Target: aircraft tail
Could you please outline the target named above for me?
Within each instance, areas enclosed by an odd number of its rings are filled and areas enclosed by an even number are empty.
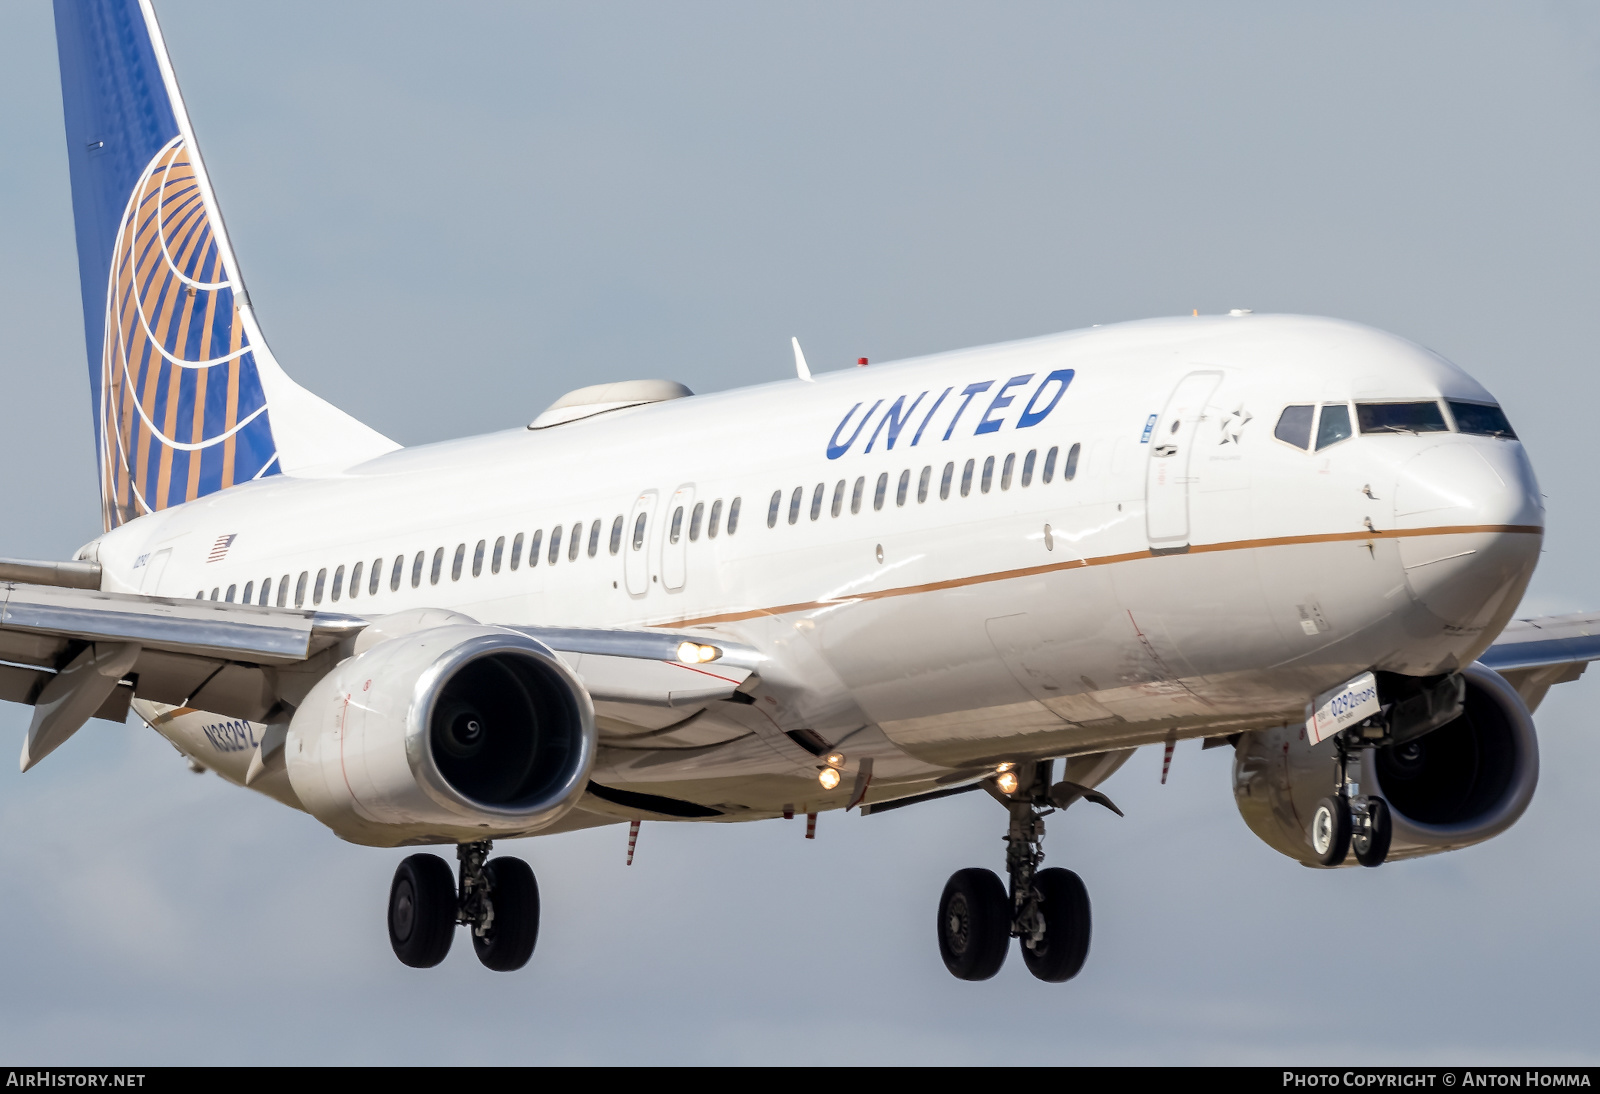
[[[347,465],[396,449],[398,445],[295,383],[278,366],[260,333],[186,113],[150,0],[55,0],[55,17],[105,528],[263,476]]]

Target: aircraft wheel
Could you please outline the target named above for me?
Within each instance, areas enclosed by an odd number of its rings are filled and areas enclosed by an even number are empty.
[[[954,873],[945,887],[939,903],[937,928],[940,954],[948,970],[960,980],[979,981],[993,977],[1004,964],[1010,938],[1011,908],[1004,885],[994,872],[980,868],[968,868]]]
[[[1312,849],[1318,863],[1324,866],[1336,866],[1344,862],[1350,846],[1352,823],[1348,803],[1342,796],[1330,796],[1320,800],[1314,810],[1310,828],[1310,840]]]
[[[388,930],[394,952],[402,963],[413,968],[428,968],[440,964],[449,952],[456,923],[456,886],[452,872],[443,859],[431,854],[419,853],[407,857],[398,866],[391,886],[388,909]]]
[[[1022,954],[1029,971],[1038,979],[1049,982],[1063,982],[1072,978],[1080,971],[1088,954],[1091,931],[1091,907],[1086,888],[1077,874],[1067,869],[1052,868],[1038,872],[1033,881],[1040,898],[1039,907],[1045,926],[1043,937],[1032,948],[1023,940]]]
[[[1365,867],[1377,867],[1385,861],[1390,848],[1392,837],[1392,813],[1383,798],[1373,796],[1367,799],[1369,826],[1365,832],[1353,834],[1352,841],[1358,863]]]
[[[540,914],[540,899],[535,875],[526,862],[515,857],[500,857],[488,861],[484,868],[488,881],[488,894],[494,913],[489,930],[483,935],[473,934],[474,947],[481,964],[494,971],[516,971],[530,960],[537,940]]]

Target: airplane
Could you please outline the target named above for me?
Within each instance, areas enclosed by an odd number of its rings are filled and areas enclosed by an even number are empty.
[[[1044,863],[1045,819],[1082,802],[1120,812],[1101,787],[1138,748],[1195,739],[1234,750],[1234,799],[1249,829],[1288,858],[1315,868],[1370,867],[1478,844],[1515,824],[1534,794],[1540,761],[1531,711],[1600,655],[1600,615],[1512,619],[1540,555],[1544,508],[1529,457],[1493,396],[1456,364],[1399,337],[1337,319],[1247,312],[1148,319],[813,375],[796,340],[794,379],[703,396],[667,379],[628,379],[569,392],[520,429],[406,449],[289,379],[264,341],[149,0],[54,0],[104,529],[69,560],[0,559],[0,698],[34,707],[19,766],[31,770],[91,719],[140,719],[201,769],[311,815],[343,840],[372,847],[455,848],[456,864],[419,849],[396,867],[386,924],[397,959],[419,969],[443,962],[461,926],[487,969],[522,969],[538,943],[539,885],[526,861],[491,852],[495,842],[604,825],[759,821],[851,809],[867,816],[968,792],[991,796],[1004,812],[1006,881],[986,866],[954,873],[937,901],[937,947],[951,974],[975,982],[998,974],[1014,940],[1031,975],[1061,983],[1081,971],[1091,943],[1092,905],[1077,873]]]

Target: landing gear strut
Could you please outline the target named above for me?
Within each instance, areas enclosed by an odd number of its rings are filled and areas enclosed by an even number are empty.
[[[442,963],[452,944],[454,926],[465,925],[471,930],[474,948],[482,964],[495,971],[513,971],[524,966],[531,956],[537,940],[540,907],[538,889],[532,870],[521,859],[506,857],[489,860],[490,840],[458,845],[459,877],[453,879],[446,861],[433,854],[414,854],[401,861],[391,886],[388,914],[389,935],[396,956],[406,965],[423,969]]]
[[[1027,969],[1040,980],[1061,983],[1080,972],[1088,952],[1091,930],[1091,905],[1080,877],[1068,869],[1042,869],[1045,816],[1081,798],[1098,802],[1121,814],[1106,796],[1068,781],[1051,785],[1051,762],[1018,764],[1009,774],[1016,775],[1015,787],[1008,795],[997,780],[985,788],[1008,809],[1007,856],[1008,886],[991,871],[973,867],[955,873],[947,884],[939,904],[938,935],[941,955],[950,973],[964,980],[985,980],[995,975],[1003,964],[1010,938],[1017,937]]]
[[[1342,864],[1353,846],[1359,864],[1374,868],[1384,862],[1389,851],[1392,837],[1392,818],[1386,802],[1381,797],[1360,795],[1358,785],[1349,779],[1351,752],[1362,745],[1351,746],[1344,732],[1333,738],[1336,754],[1335,792],[1317,803],[1310,826],[1310,841],[1317,860],[1322,866],[1336,866]]]

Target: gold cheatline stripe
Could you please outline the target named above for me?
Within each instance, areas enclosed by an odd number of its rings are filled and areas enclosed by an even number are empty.
[[[830,599],[739,611],[651,625],[666,628],[729,622],[817,609],[856,602],[885,599],[1034,576],[1053,572],[1167,556],[1169,552],[1144,550],[950,579],[917,585],[853,593]],[[1480,525],[1334,533],[1269,538],[1190,545],[1186,551],[1170,553],[1188,555],[1306,544],[1367,541],[1441,535],[1503,532],[1542,535],[1543,527],[1527,525]]]

